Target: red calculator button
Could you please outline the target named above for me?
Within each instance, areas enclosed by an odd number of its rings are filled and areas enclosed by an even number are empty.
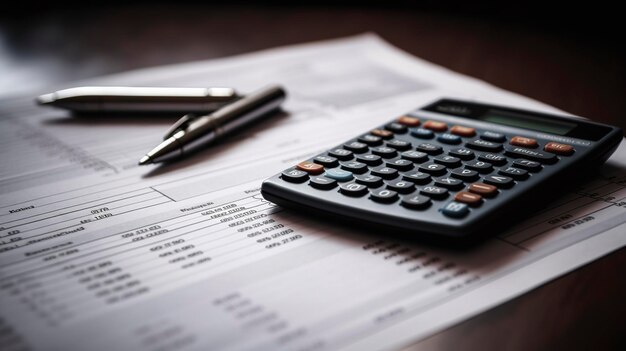
[[[403,116],[397,119],[398,124],[399,123],[405,125],[409,127],[416,127],[420,125],[420,121],[418,118],[407,116]]]
[[[554,142],[550,142],[545,145],[544,150],[551,153],[555,153],[555,154],[568,156],[574,153],[574,149],[572,145],[562,144]]]
[[[298,169],[314,175],[321,174],[324,170],[324,166],[321,165],[316,163],[305,161],[304,162],[300,162],[296,167]]]
[[[524,137],[518,136],[514,136],[516,137],[511,138],[510,143],[512,145],[529,148],[535,148],[539,145],[535,139]]]
[[[476,133],[475,128],[460,126],[456,125],[452,127],[451,126],[450,133],[460,136],[465,137],[473,137]]]
[[[447,124],[442,122],[429,120],[424,123],[423,128],[431,130],[438,132],[442,132],[447,130]]]

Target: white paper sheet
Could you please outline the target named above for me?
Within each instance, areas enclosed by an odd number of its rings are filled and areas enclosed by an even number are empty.
[[[33,106],[31,98],[5,100],[1,106],[0,243],[0,348],[7,351],[25,346],[45,350],[256,350],[395,349],[496,305],[605,254],[625,245],[626,152],[622,146],[597,178],[566,195],[524,223],[479,247],[463,252],[392,240],[311,219],[268,203],[259,195],[260,181],[298,161],[405,112],[445,96],[463,98],[546,111],[558,110],[409,56],[370,34],[351,38],[271,50],[232,58],[150,69],[75,84],[101,84],[173,86],[232,86],[245,93],[270,83],[284,84],[289,92],[284,114],[269,120],[240,135],[187,160],[163,167],[137,167],[137,160],[160,139],[172,120],[146,120],[138,117],[81,119]]]

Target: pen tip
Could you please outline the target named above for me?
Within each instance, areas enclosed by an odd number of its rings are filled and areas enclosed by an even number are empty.
[[[144,156],[139,160],[138,165],[145,165],[151,163],[152,160],[151,159],[149,156]]]
[[[55,102],[55,97],[54,93],[49,93],[51,94],[47,94],[41,95],[39,96],[35,99],[38,104],[42,105],[52,103],[54,100]]]

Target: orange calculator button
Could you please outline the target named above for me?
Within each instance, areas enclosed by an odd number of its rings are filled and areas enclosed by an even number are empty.
[[[484,197],[492,197],[496,195],[497,193],[497,187],[492,185],[481,183],[472,183],[468,188],[469,192],[480,195]]]
[[[380,137],[384,139],[388,139],[392,137],[393,137],[393,132],[383,129],[375,129],[370,132],[373,135]]]
[[[450,130],[451,133],[459,136],[466,137],[473,137],[476,133],[475,128],[461,126],[455,125]]]
[[[465,203],[471,206],[475,206],[479,205],[482,201],[482,197],[481,195],[469,192],[461,191],[456,194],[454,199],[458,202]]]
[[[510,144],[517,146],[529,148],[535,148],[539,145],[535,139],[524,137],[518,136],[516,136],[512,138],[511,137]]]
[[[545,145],[544,150],[551,153],[555,153],[555,154],[568,156],[572,154],[573,154],[574,150],[573,146],[565,144],[562,144],[554,142],[550,142]]]
[[[423,127],[426,129],[432,130],[438,132],[442,132],[447,130],[447,124],[442,122],[429,120],[424,123]]]
[[[420,125],[420,121],[418,118],[407,116],[403,116],[397,119],[398,124],[399,123],[410,127],[416,127]]]
[[[304,162],[300,162],[296,167],[298,169],[314,175],[320,174],[324,171],[324,167],[322,165],[311,162],[305,161]]]

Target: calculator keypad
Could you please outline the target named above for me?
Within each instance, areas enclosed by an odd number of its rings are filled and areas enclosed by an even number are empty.
[[[568,156],[576,152],[571,145],[552,142],[543,143],[535,139],[516,135],[510,136],[492,131],[479,131],[472,127],[459,125],[449,127],[447,123],[433,120],[421,121],[418,117],[402,116],[380,128],[371,131],[315,157],[310,161],[304,161],[283,172],[280,177],[287,182],[306,185],[321,191],[333,191],[363,201],[372,201],[383,206],[400,206],[411,211],[424,211],[433,206],[445,217],[453,219],[466,217],[476,210],[484,207],[520,182],[528,181],[535,174],[559,160],[557,156]]]

